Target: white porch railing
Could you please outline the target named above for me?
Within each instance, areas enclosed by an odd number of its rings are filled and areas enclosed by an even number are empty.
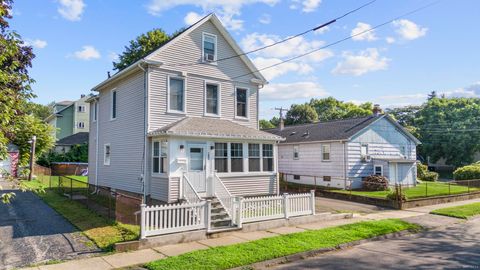
[[[206,201],[203,201],[195,203],[171,204],[160,206],[149,206],[141,205],[141,240],[148,236],[158,235],[177,232],[202,229],[206,228],[207,215],[209,215],[209,208]]]
[[[220,202],[229,216],[235,224],[234,215],[234,209],[235,199],[217,175],[215,172],[212,179],[213,183],[214,194]]]
[[[181,182],[182,184],[180,188],[181,188],[181,195],[180,197],[184,199],[189,203],[197,203],[202,201],[201,197],[200,197],[186,175],[184,173]]]

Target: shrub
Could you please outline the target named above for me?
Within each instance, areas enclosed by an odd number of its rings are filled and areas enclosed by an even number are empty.
[[[389,190],[389,182],[387,178],[383,176],[377,175],[372,175],[363,179],[362,184],[362,189],[366,191],[384,191]]]
[[[439,176],[439,174],[435,172],[432,172],[428,170],[428,166],[420,163],[418,161],[417,166],[417,178],[424,181],[430,181],[434,182],[438,180]]]
[[[479,164],[478,162],[473,164],[462,167],[459,168],[454,171],[453,174],[455,180],[465,180],[480,179],[480,162]]]
[[[387,194],[386,198],[393,201],[398,201],[400,198],[403,201],[407,201],[407,197],[405,193],[403,193],[400,195],[401,194],[397,192],[394,190]]]

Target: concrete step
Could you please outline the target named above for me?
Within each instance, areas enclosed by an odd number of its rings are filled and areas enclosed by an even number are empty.
[[[216,213],[212,213],[211,215],[211,219],[212,221],[217,220],[229,218],[228,213],[227,214],[224,210],[223,212]]]
[[[218,220],[213,221],[212,219],[211,226],[212,228],[227,227],[229,227],[231,224],[231,220],[229,219],[218,219],[220,220]]]

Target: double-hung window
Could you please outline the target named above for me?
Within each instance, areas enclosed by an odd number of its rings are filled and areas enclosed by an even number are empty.
[[[247,103],[248,89],[240,88],[236,88],[236,116],[239,117],[247,118],[247,111],[248,105]]]
[[[375,165],[374,168],[374,174],[376,175],[383,176],[383,166],[381,165]]]
[[[116,119],[117,115],[117,91],[113,90],[115,91],[112,91],[112,100],[111,115],[111,119]]]
[[[153,143],[152,164],[152,172],[155,173],[165,173],[168,165],[167,158],[167,142],[165,141],[154,141]]]
[[[110,144],[105,144],[104,147],[104,165],[110,165],[110,163],[111,149]]]
[[[329,144],[325,144],[323,145],[322,146],[322,160],[325,161],[330,161],[330,146]]]
[[[216,61],[217,57],[217,38],[216,36],[211,34],[203,33],[203,61],[206,62],[212,62]]]
[[[98,102],[97,100],[94,104],[93,109],[93,121],[97,121]]]
[[[184,113],[185,111],[185,81],[183,78],[175,77],[169,77],[168,85],[169,99],[169,111],[175,112],[179,112]]]
[[[255,172],[260,171],[260,145],[258,144],[248,144],[248,149],[249,171],[251,172]]]
[[[79,105],[78,108],[78,112],[85,112],[86,110],[86,106],[84,105]]]
[[[299,145],[294,145],[293,148],[293,159],[295,160],[299,159]]]
[[[205,90],[206,91],[205,96],[205,106],[206,104],[205,113],[208,115],[219,115],[219,107],[220,101],[219,84],[210,83],[206,83]]]
[[[274,171],[273,147],[273,145],[271,144],[263,144],[262,147],[263,147],[262,151],[263,161],[263,171],[265,171],[269,172]]]
[[[230,144],[231,148],[231,172],[243,172],[243,144],[241,143],[232,143]]]
[[[83,122],[77,122],[77,128],[80,129],[84,129],[85,127],[85,123]]]
[[[226,143],[215,143],[215,170],[218,172],[228,172],[228,144]]]

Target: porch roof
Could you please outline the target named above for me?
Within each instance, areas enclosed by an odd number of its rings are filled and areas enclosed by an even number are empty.
[[[178,121],[148,133],[148,136],[171,135],[180,136],[212,138],[231,139],[250,139],[257,140],[280,141],[285,140],[282,137],[238,124],[228,120],[212,118],[186,117]]]

